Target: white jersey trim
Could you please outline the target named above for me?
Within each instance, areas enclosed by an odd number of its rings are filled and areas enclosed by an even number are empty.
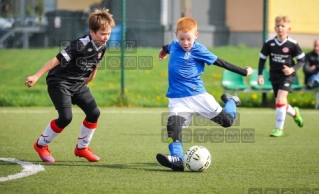
[[[266,56],[261,53],[259,53],[260,58],[265,59],[267,59],[267,56]]]
[[[84,44],[82,45],[86,46],[90,41],[90,40],[89,36],[87,36],[83,38],[78,39]]]
[[[61,53],[64,58],[69,62],[71,59],[67,52],[64,50],[62,50]]]
[[[299,54],[301,55],[296,56],[296,59],[300,59],[306,56],[305,55],[304,53]]]

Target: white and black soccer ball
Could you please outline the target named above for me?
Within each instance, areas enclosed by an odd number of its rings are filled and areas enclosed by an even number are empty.
[[[210,153],[205,147],[201,146],[193,146],[189,148],[184,155],[184,165],[191,171],[199,172],[207,170],[211,163],[211,155]]]

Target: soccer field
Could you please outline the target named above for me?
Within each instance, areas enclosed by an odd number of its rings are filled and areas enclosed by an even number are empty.
[[[84,116],[80,109],[74,108],[72,123],[50,144],[51,151],[56,160],[55,164],[44,164],[33,149],[33,144],[48,123],[58,115],[53,108],[9,108],[1,107],[0,112],[0,159],[0,194],[24,193],[128,193],[249,193],[253,191],[282,190],[292,190],[296,193],[302,189],[309,191],[315,191],[319,186],[319,149],[318,110],[300,110],[306,124],[300,129],[288,115],[285,126],[285,136],[278,138],[268,137],[274,127],[274,109],[254,109],[238,108],[239,118],[236,125],[229,130],[241,130],[249,129],[254,132],[251,141],[244,141],[224,136],[223,141],[200,141],[196,138],[195,131],[211,131],[223,129],[219,126],[205,125],[192,125],[186,130],[194,132],[184,145],[184,151],[192,145],[201,145],[207,148],[212,156],[212,162],[208,170],[200,173],[191,172],[187,170],[183,172],[174,172],[158,164],[155,157],[157,153],[168,153],[167,145],[164,132],[166,128],[162,121],[167,110],[166,108],[101,108],[101,115],[98,126],[90,146],[101,159],[99,163],[91,163],[82,158],[75,157],[73,150],[79,134],[79,128]],[[22,166],[18,164],[2,161],[6,158],[13,158],[22,161],[43,165],[44,170],[32,175],[12,180],[7,179],[22,171]],[[27,170],[31,171],[38,167],[33,165]],[[28,173],[24,171],[19,175]]]

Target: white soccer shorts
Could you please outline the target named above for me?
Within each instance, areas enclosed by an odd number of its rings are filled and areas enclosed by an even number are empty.
[[[169,116],[176,115],[184,117],[186,120],[184,123],[183,128],[187,128],[191,122],[194,114],[195,115],[201,117],[208,118],[206,119],[211,119],[218,115],[222,110],[223,109],[213,96],[206,92],[198,95],[180,98],[168,98],[169,102],[168,106],[170,111]]]

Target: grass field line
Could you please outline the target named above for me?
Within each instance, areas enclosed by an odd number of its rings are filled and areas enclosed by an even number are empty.
[[[102,114],[159,114],[164,113],[169,111],[162,110],[106,110],[102,108],[101,110],[100,110]],[[35,110],[15,109],[2,109],[4,110],[0,110],[0,113],[3,114],[21,114],[26,113],[39,114],[50,113],[57,112],[53,109],[54,110],[42,110],[44,109],[39,110],[33,109]],[[266,111],[258,111],[254,110],[252,111],[242,110],[244,111],[239,111],[239,113],[244,114],[256,114],[257,111],[258,113],[259,114],[274,114],[274,110]],[[302,112],[303,116],[304,114],[309,115],[318,114],[318,112],[313,110],[303,110]],[[83,113],[83,111],[79,109],[73,109],[73,113]]]
[[[21,178],[32,175],[45,170],[43,166],[42,165],[34,164],[33,164],[29,162],[22,161],[12,158],[0,158],[1,161],[9,162],[11,163],[15,163],[21,165],[23,169],[20,173],[15,174],[6,176],[7,177],[0,177],[0,182],[2,182],[16,179]]]

